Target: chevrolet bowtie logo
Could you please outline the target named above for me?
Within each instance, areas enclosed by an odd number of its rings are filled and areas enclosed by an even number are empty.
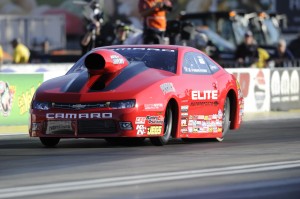
[[[86,107],[86,105],[80,104],[76,104],[72,105],[72,108],[77,110],[82,109]]]

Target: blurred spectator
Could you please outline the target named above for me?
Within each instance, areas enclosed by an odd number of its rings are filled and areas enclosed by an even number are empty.
[[[236,50],[235,56],[237,61],[240,67],[241,66],[246,67],[250,67],[257,62],[259,58],[259,54],[258,47],[255,40],[254,41],[253,35],[251,31],[247,31],[244,36],[244,42],[239,45]]]
[[[208,38],[206,34],[197,32],[194,37],[195,47],[200,50],[207,54],[208,54],[208,48],[207,50],[208,44]]]
[[[130,32],[130,27],[125,24],[122,22],[117,22],[117,24],[115,30],[115,36],[116,36],[112,43],[114,45],[121,45],[125,43],[123,42],[127,39],[128,35],[129,30]]]
[[[11,40],[11,44],[14,50],[13,55],[13,63],[20,64],[24,63],[28,63],[29,61],[30,56],[30,52],[28,48],[23,44],[21,42],[19,38],[18,38]]]
[[[166,13],[167,11],[171,11],[172,9],[172,3],[168,0],[139,0],[139,4],[138,5],[140,14],[143,18],[144,28],[143,33],[144,43],[147,44],[157,44],[162,43],[166,29],[167,24]]]
[[[82,55],[83,55],[92,49],[96,47],[100,47],[102,44],[100,32],[101,30],[101,24],[99,21],[95,20],[94,20],[87,26],[87,30],[85,34],[81,40],[80,44],[81,44]]]
[[[273,59],[275,63],[275,67],[286,67],[285,62],[285,61],[289,60],[293,60],[294,58],[294,57],[290,50],[287,48],[286,41],[282,39],[280,39],[278,43],[277,48],[273,57],[272,56],[272,61]]]
[[[290,42],[289,46],[288,44],[288,49],[290,50],[294,57],[299,59],[300,57],[300,47],[299,49],[300,41],[300,32],[297,37],[298,38],[296,38]]]
[[[257,48],[258,54],[258,58],[257,62],[251,67],[261,68],[265,68],[267,67],[270,56],[268,52],[265,49],[261,48]]]

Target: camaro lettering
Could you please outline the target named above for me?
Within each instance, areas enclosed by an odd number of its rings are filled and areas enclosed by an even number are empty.
[[[73,113],[47,113],[46,116],[47,119],[97,119],[105,119],[112,118],[112,113],[81,113],[77,114]]]
[[[218,98],[218,91],[216,90],[206,90],[204,91],[192,91],[192,100],[217,100]]]

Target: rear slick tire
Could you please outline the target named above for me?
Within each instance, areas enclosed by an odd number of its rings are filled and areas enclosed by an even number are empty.
[[[159,137],[156,137],[150,138],[150,141],[153,145],[158,146],[162,146],[166,144],[169,140],[171,136],[173,121],[173,113],[171,108],[169,104],[166,109],[164,121],[164,132],[163,136]]]
[[[224,139],[225,134],[226,134],[230,127],[230,101],[229,97],[227,97],[225,102],[224,105],[222,120],[222,137],[220,137],[216,138],[217,141],[222,142]]]
[[[60,139],[60,138],[44,137],[40,137],[40,140],[42,144],[46,147],[54,147],[59,143]]]

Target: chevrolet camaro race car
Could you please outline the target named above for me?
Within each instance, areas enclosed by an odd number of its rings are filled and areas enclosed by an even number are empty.
[[[38,137],[44,146],[51,147],[57,145],[62,138],[102,138],[110,142],[118,141],[129,142],[142,142],[145,138],[149,138],[152,144],[160,146],[166,144],[170,138],[180,138],[186,141],[190,141],[194,138],[211,138],[222,141],[227,130],[239,128],[242,120],[244,102],[239,84],[235,77],[227,72],[204,53],[191,47],[166,45],[136,45],[132,46],[122,45],[96,48],[84,55],[65,75],[46,81],[40,85],[33,97],[30,110],[30,116],[29,133],[31,137]]]

